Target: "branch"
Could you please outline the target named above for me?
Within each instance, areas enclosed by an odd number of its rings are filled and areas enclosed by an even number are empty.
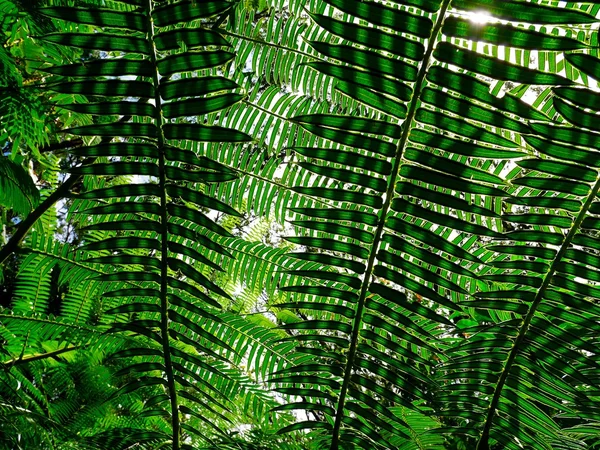
[[[20,357],[16,359],[9,360],[3,363],[0,363],[0,366],[4,366],[6,368],[13,367],[21,364],[25,364],[34,361],[54,357],[61,354],[81,349],[84,346],[70,346],[50,352],[24,357]]]
[[[8,242],[4,246],[0,251],[0,265],[13,253],[16,252],[20,244],[37,220],[60,199],[67,196],[71,188],[81,179],[82,175],[72,175],[64,182],[33,211],[20,223]]]
[[[55,203],[62,198],[67,196],[70,190],[82,177],[81,175],[72,175],[48,197],[18,225],[17,229],[10,239],[0,251],[0,266],[12,253],[16,252],[21,242],[38,219]],[[119,123],[129,121],[133,116],[122,116],[118,121]],[[113,137],[105,137],[101,139],[100,143],[107,143],[111,141]],[[83,163],[83,165],[91,164],[97,158],[88,158]],[[66,142],[69,143],[69,148],[77,145],[71,145],[78,141],[78,138]]]

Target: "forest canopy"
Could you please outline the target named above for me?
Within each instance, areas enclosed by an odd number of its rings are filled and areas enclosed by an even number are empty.
[[[153,449],[583,450],[600,448],[600,119],[599,2],[535,0],[0,0],[0,367],[0,449]]]

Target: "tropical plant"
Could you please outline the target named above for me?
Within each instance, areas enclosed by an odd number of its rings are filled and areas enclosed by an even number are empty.
[[[32,110],[31,126],[24,135],[17,114],[0,131],[13,148],[0,170],[12,176],[0,184],[6,242],[1,251],[7,296],[0,319],[8,394],[2,396],[0,419],[34,417],[46,431],[60,423],[62,443],[38,439],[33,445],[143,446],[147,448],[510,449],[591,449],[600,446],[598,335],[600,264],[600,158],[598,26],[599,2],[459,0],[296,0],[244,1],[206,0],[50,0],[25,3],[2,0],[5,49],[4,95],[22,91],[24,70],[45,96]],[[84,415],[87,425],[66,423],[52,411],[73,411],[81,397],[53,398],[40,389],[44,360],[70,354],[94,354],[107,368],[106,405],[125,405],[132,421],[100,421],[101,411]],[[38,25],[33,65],[20,70],[19,27],[7,27],[9,14],[29,18]],[[27,174],[28,161],[47,155],[65,176],[39,175],[48,182],[39,204]],[[48,104],[55,115],[43,133],[59,128],[62,136],[42,134],[39,120]],[[80,366],[59,365],[70,374],[97,370],[75,358]],[[53,209],[60,198],[59,219]]]

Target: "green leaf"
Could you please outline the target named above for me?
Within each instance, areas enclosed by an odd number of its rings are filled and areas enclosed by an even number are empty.
[[[506,3],[498,3],[493,0],[454,0],[453,5],[455,8],[464,9],[468,11],[477,11],[484,10],[493,16],[504,20],[542,24],[581,23],[588,23],[593,20],[590,16],[581,12],[572,9],[556,8],[536,4]]]
[[[581,164],[600,167],[600,152],[588,150],[579,149],[557,143],[556,141],[587,147],[592,149],[597,148],[600,143],[600,134],[597,134],[576,128],[537,123],[532,123],[530,126],[534,131],[546,139],[542,139],[534,136],[524,136],[526,142],[537,150],[543,153],[560,159],[577,162]]]
[[[289,255],[293,258],[301,259],[305,261],[311,261],[337,267],[343,267],[351,270],[355,273],[362,274],[365,270],[365,264],[336,256],[312,253],[290,253]]]
[[[402,199],[397,198],[393,202],[392,208],[397,212],[409,214],[413,216],[421,218],[437,224],[449,227],[469,233],[498,238],[502,236],[501,234],[482,226],[459,219],[447,216],[427,209]]]
[[[361,285],[359,279],[355,277],[337,273],[317,270],[288,270],[284,272],[290,275],[295,276],[320,279],[333,281],[345,284],[355,289],[359,289]]]
[[[504,180],[497,176],[482,170],[473,168],[466,164],[459,163],[448,158],[437,156],[431,152],[419,150],[415,148],[410,147],[405,150],[403,155],[406,159],[420,164],[425,166],[452,174],[458,177],[500,185],[504,184]]]
[[[363,26],[341,21],[335,20],[327,16],[316,14],[311,14],[311,18],[319,25],[334,34],[370,48],[374,48],[386,51],[409,59],[418,60],[422,58],[425,50],[422,44],[405,38],[400,35],[390,35],[375,28],[367,28]],[[380,13],[386,9],[374,3],[364,3],[363,8],[368,5],[372,8],[378,9]]]
[[[574,83],[567,78],[556,75],[522,67],[504,62],[498,59],[480,54],[469,50],[461,49],[449,43],[442,42],[437,45],[434,56],[438,61],[454,64],[466,70],[496,79],[530,84],[549,85],[571,85]]]
[[[176,73],[194,71],[220,66],[232,60],[236,56],[233,53],[220,50],[214,51],[197,51],[171,55],[159,60],[157,64],[158,69],[161,75],[165,77]]]
[[[303,246],[319,248],[329,250],[336,252],[346,253],[364,259],[369,255],[364,248],[357,245],[333,239],[327,238],[299,237],[285,237],[286,240]]]
[[[360,84],[368,86],[368,81],[359,73],[355,73],[353,79],[357,82],[342,81],[338,80],[335,89],[358,101],[363,103],[377,110],[388,113],[400,119],[405,118],[407,113],[407,107],[402,103],[394,101],[385,95],[363,87]]]
[[[204,275],[190,265],[176,258],[167,258],[169,268],[175,271],[180,272],[185,276],[200,285],[226,298],[230,298],[230,296],[218,286],[211,281]],[[216,306],[217,302],[213,302]]]
[[[159,198],[161,192],[158,185],[154,184],[131,184],[127,185],[121,185],[89,191],[75,196],[79,199],[100,199],[120,197],[154,196]]]
[[[550,190],[580,196],[586,196],[590,190],[590,186],[582,183],[564,179],[527,176],[513,180],[511,184],[530,187],[535,189]]]
[[[332,58],[355,66],[363,69],[370,70],[405,81],[415,81],[417,75],[417,71],[415,67],[408,64],[402,64],[399,60],[386,57],[376,53],[347,45],[334,45],[324,42],[312,41],[308,43],[320,53]]]
[[[600,95],[588,89],[562,87],[553,89],[554,94],[563,99],[568,100],[578,106],[584,108],[588,108],[596,110],[600,109]],[[585,56],[584,54],[579,56]]]
[[[408,86],[393,79],[385,77],[362,70],[355,69],[350,67],[335,65],[322,62],[313,62],[305,65],[327,75],[331,76],[348,83],[344,85],[339,83],[336,85],[346,93],[352,92],[352,84],[358,85],[375,91],[394,96],[405,101],[410,100],[411,90]]]
[[[593,78],[600,79],[600,59],[592,55],[579,53],[571,53],[565,55],[566,60],[571,64],[583,72],[593,77]]]
[[[211,220],[205,215],[199,211],[184,206],[173,204],[169,204],[167,207],[169,214],[189,221],[223,236],[229,237],[233,236],[229,232],[222,227]]]
[[[310,196],[320,197],[341,202],[356,203],[366,205],[375,208],[380,208],[383,202],[380,197],[341,189],[313,187],[294,187],[293,190],[298,193]]]
[[[130,36],[121,36],[117,34],[93,33],[54,33],[43,36],[42,39],[54,43],[63,45],[95,50],[112,51],[119,51],[137,53],[149,55],[151,50],[147,40]]]
[[[165,100],[169,100],[196,95],[202,95],[225,90],[235,89],[239,87],[236,83],[226,78],[218,76],[212,77],[202,77],[181,79],[162,82],[159,87],[160,96]]]
[[[479,127],[474,126],[463,120],[457,119],[444,114],[421,108],[417,110],[416,119],[420,122],[438,127],[442,129],[474,140],[505,147],[516,148],[517,144],[494,133],[489,132]]]
[[[571,123],[577,126],[597,131],[600,131],[600,126],[597,125],[596,120],[596,114],[591,114],[586,112],[580,108],[575,107],[564,101],[558,98],[553,98],[553,104],[557,111]]]
[[[115,122],[115,123],[96,125],[88,125],[71,128],[63,131],[73,134],[77,134],[83,136],[103,136],[107,137],[120,136],[135,137],[148,136],[149,138],[153,138],[157,137],[157,130],[152,124],[132,123],[127,123]],[[123,164],[133,164],[131,163],[120,163]]]
[[[537,120],[550,120],[544,114],[532,108],[525,102],[506,93],[503,97],[497,97],[490,92],[490,85],[477,79],[473,76],[452,71],[441,66],[432,66],[428,71],[426,75],[427,79],[441,86],[462,94],[469,98],[476,100],[494,107],[503,111],[509,112],[519,117]]]
[[[376,120],[360,118],[351,116],[344,116],[320,114],[297,116],[292,120],[300,124],[311,124],[343,130],[383,135],[393,138],[399,138],[402,130],[399,126],[386,122]]]
[[[353,133],[347,132],[340,129],[333,129],[312,123],[304,122],[299,123],[305,129],[319,136],[350,147],[356,147],[363,148],[387,157],[394,155],[396,151],[396,146],[380,139],[372,138],[363,134]],[[356,123],[354,127],[358,127]]]
[[[331,320],[308,320],[300,322],[282,325],[278,328],[285,329],[312,330],[331,330],[336,331],[347,334],[350,334],[353,328],[348,324],[337,321]]]
[[[153,117],[155,113],[155,108],[151,104],[136,102],[130,102],[125,101],[121,102],[107,102],[82,104],[62,105],[59,107],[82,114],[103,115],[116,115],[120,114],[127,115],[135,115]]]
[[[119,59],[117,60],[106,59],[102,60],[95,60],[79,63],[50,67],[42,69],[46,72],[67,77],[88,77],[111,76],[138,75],[147,77],[152,75],[152,66],[147,60],[135,60]]]
[[[163,27],[176,24],[185,21],[189,21],[195,19],[206,18],[223,13],[231,8],[231,3],[227,1],[215,0],[210,0],[205,2],[199,7],[193,0],[181,1],[175,4],[170,4],[157,7],[153,12],[153,19],[156,26]]]
[[[492,159],[507,158],[516,158],[524,156],[522,152],[506,150],[490,147],[481,146],[436,134],[420,130],[416,130],[410,133],[410,141],[417,143],[462,155],[472,157]]]
[[[361,241],[367,244],[373,242],[373,234],[356,228],[338,224],[336,223],[311,221],[307,220],[303,221],[290,221],[291,224],[301,227],[338,235],[344,236]]]
[[[108,9],[87,8],[67,7],[44,7],[37,10],[42,14],[51,17],[83,24],[94,25],[100,27],[119,28],[123,28],[135,31],[145,31],[146,25],[145,15],[133,12],[116,11]]]
[[[227,46],[231,45],[221,35],[214,31],[206,29],[177,29],[160,33],[154,36],[154,43],[159,51],[172,50],[179,49],[184,42],[187,48],[211,46]]]
[[[152,267],[159,268],[161,263],[156,259],[149,257],[137,255],[112,255],[86,259],[85,261],[90,263],[107,264],[122,264],[143,265],[148,267]]]
[[[430,32],[433,27],[433,23],[429,18],[411,14],[404,11],[385,6],[374,2],[366,1],[355,3],[349,3],[342,0],[326,0],[327,3],[345,12],[378,25],[389,28],[401,33],[408,32],[422,38],[428,38]]]
[[[191,116],[203,115],[229,107],[242,100],[245,96],[238,94],[221,94],[203,98],[197,98],[168,103],[163,106],[163,114],[168,118],[186,117]]]
[[[555,161],[532,159],[526,159],[515,162],[520,167],[547,173],[551,175],[562,176],[568,178],[589,182],[595,181],[597,177],[597,172],[591,169],[578,165]]]
[[[298,214],[309,216],[309,217],[325,219],[333,221],[339,220],[344,221],[348,221],[352,223],[359,223],[373,226],[377,224],[377,216],[371,213],[361,211],[341,209],[331,208],[324,209],[310,208],[290,208],[290,210]]]
[[[399,182],[396,186],[395,191],[401,195],[411,196],[415,198],[427,198],[429,201],[455,209],[488,217],[500,217],[495,212],[468,202],[454,196],[429,189],[426,189],[416,184],[405,182]],[[427,172],[411,167],[404,170],[404,165],[401,169],[401,173],[414,173],[414,175],[425,175],[433,172]],[[446,183],[458,183],[458,180],[454,181],[452,178],[445,176],[443,181]],[[473,186],[475,188],[482,189],[482,186]],[[510,198],[505,201],[512,201]],[[494,192],[501,192],[499,191],[491,191]]]
[[[320,165],[304,162],[299,162],[298,165],[303,168],[319,175],[326,176],[333,178],[344,183],[350,183],[358,185],[365,188],[381,192],[386,191],[387,184],[384,179],[358,173],[352,170],[340,169],[329,167],[331,166]]]
[[[427,88],[423,91],[422,100],[436,107],[441,108],[454,113],[460,116],[481,122],[493,126],[507,129],[524,133],[529,131],[526,125],[516,120],[508,118],[502,113],[475,105],[469,101],[460,99],[449,95],[439,90]],[[501,152],[497,157],[503,157]]]
[[[84,175],[110,176],[137,175],[141,175],[157,177],[160,175],[159,169],[157,165],[152,163],[122,162],[115,162],[111,163],[98,163],[87,166],[82,166],[71,169],[72,173]]]
[[[531,49],[543,48],[546,50],[573,50],[587,47],[584,44],[576,40],[563,37],[553,36],[535,31],[522,29],[509,25],[504,25],[496,23],[488,25],[475,23],[467,19],[461,19],[454,17],[449,17],[445,20],[442,32],[448,36],[486,42],[496,45],[503,45]]]
[[[154,87],[149,83],[144,81],[126,80],[102,80],[91,83],[84,81],[76,81],[51,84],[48,88],[57,92],[68,94],[77,94],[93,96],[117,96],[143,98],[154,98]],[[102,66],[103,70],[110,71],[111,67]]]
[[[197,124],[168,124],[163,127],[166,139],[179,140],[185,139],[194,141],[217,142],[244,142],[253,140],[250,136],[239,131],[217,126],[205,126]]]
[[[405,234],[427,245],[441,250],[451,255],[467,260],[480,263],[478,258],[461,247],[442,238],[431,231],[417,226],[392,216],[388,218],[386,225],[401,235]]]
[[[125,314],[138,313],[149,312],[160,313],[160,308],[157,304],[151,303],[130,303],[132,304],[122,305],[105,311],[106,314]],[[158,356],[162,356],[161,352],[157,351],[154,351],[150,349],[143,349],[146,353],[143,354],[155,354],[158,352]],[[127,354],[121,354],[120,357],[127,356],[134,356],[131,352]],[[135,355],[136,356],[140,353],[136,353]]]

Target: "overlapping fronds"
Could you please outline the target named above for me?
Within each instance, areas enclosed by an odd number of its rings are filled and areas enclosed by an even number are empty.
[[[99,118],[94,123],[66,130],[83,137],[91,144],[74,150],[74,156],[87,158],[86,163],[71,170],[72,174],[94,177],[134,177],[134,181],[114,182],[108,187],[95,187],[73,197],[72,209],[92,220],[80,221],[82,244],[77,249],[91,268],[76,285],[80,288],[91,279],[93,283],[87,291],[98,298],[103,310],[102,321],[115,318],[107,332],[146,336],[157,346],[129,348],[118,355],[122,358],[132,358],[130,367],[119,372],[140,374],[122,389],[126,392],[158,386],[165,394],[152,403],[144,414],[171,417],[173,449],[189,447],[187,435],[204,437],[207,431],[223,433],[231,392],[227,371],[220,371],[213,361],[240,361],[246,354],[239,333],[255,333],[230,319],[221,329],[217,326],[224,321],[216,313],[230,298],[203,267],[219,270],[218,258],[232,258],[232,253],[217,242],[213,235],[232,236],[215,220],[215,214],[239,215],[232,207],[206,194],[203,186],[231,181],[238,177],[235,170],[189,150],[191,142],[245,143],[253,138],[240,130],[207,124],[204,116],[226,110],[244,98],[243,87],[213,71],[235,58],[228,41],[209,28],[210,22],[233,12],[234,5],[227,2],[212,2],[200,5],[195,2],[159,3],[134,1],[127,6],[96,8],[50,6],[41,10],[48,18],[90,26],[95,32],[52,33],[41,38],[47,42],[101,51],[99,59],[46,69],[54,76],[47,88],[62,94],[76,94],[83,102],[61,103],[60,107]],[[63,268],[76,277],[84,274],[80,260],[55,248],[46,253],[71,260]],[[224,419],[214,422],[196,411],[208,407]],[[66,314],[73,315],[74,301],[65,298]],[[191,414],[198,425],[191,424],[182,416]],[[260,350],[260,345],[253,345],[250,353]],[[90,278],[90,270],[102,272]],[[265,363],[264,355],[254,359]]]
[[[576,53],[594,44],[594,7],[568,8],[520,2],[409,2],[405,5],[330,0],[311,5],[306,39],[317,55],[302,65],[328,78],[322,85],[305,75],[297,89],[304,92],[322,88],[328,102],[337,102],[332,92],[345,95],[365,106],[352,110],[285,110],[286,121],[305,130],[293,132],[292,160],[281,160],[297,173],[294,177],[281,176],[285,189],[292,189],[300,196],[286,196],[285,205],[295,225],[308,231],[287,240],[311,250],[291,256],[336,267],[348,288],[344,290],[301,284],[285,288],[306,296],[296,303],[308,319],[284,325],[285,330],[298,330],[297,342],[317,342],[315,352],[323,351],[325,341],[338,357],[336,364],[310,362],[289,368],[275,378],[289,392],[310,392],[317,401],[296,404],[298,408],[323,411],[330,418],[305,421],[287,429],[324,428],[332,447],[395,448],[410,440],[409,426],[390,411],[393,404],[415,409],[416,404],[432,405],[448,435],[463,433],[480,449],[496,444],[514,449],[524,444],[545,448],[562,439],[576,447],[561,430],[570,414],[579,414],[593,402],[595,359],[593,331],[598,326],[586,297],[595,297],[592,263],[594,246],[593,203],[598,186],[595,153],[582,147],[596,147],[593,133],[595,116],[581,108],[593,108],[594,94],[570,87],[579,82],[578,70],[593,78],[594,57]],[[477,24],[472,15],[485,6],[491,8],[485,24]],[[579,327],[581,321],[590,326],[590,335],[574,335],[568,324]],[[529,393],[542,377],[549,383],[541,392]],[[554,100],[548,102],[547,89],[553,88]],[[265,68],[255,63],[258,75]],[[563,118],[576,127],[562,125]]]
[[[83,191],[74,193],[70,209],[79,219],[81,244],[66,252],[64,246],[38,245],[23,263],[16,304],[20,312],[47,310],[48,271],[57,268],[62,285],[77,281],[63,302],[64,314],[79,321],[96,321],[121,337],[146,338],[116,355],[127,364],[118,374],[129,377],[121,393],[156,391],[140,414],[168,418],[170,436],[134,431],[142,442],[160,441],[176,450],[202,445],[235,445],[230,400],[240,390],[244,414],[282,414],[278,433],[303,431],[316,448],[410,449],[415,448],[533,449],[586,448],[598,441],[598,322],[600,146],[597,38],[598,4],[544,1],[440,0],[363,1],[321,0],[281,2],[259,5],[250,2],[124,0],[99,7],[50,6],[41,10],[48,17],[77,25],[42,37],[47,42],[99,52],[89,61],[48,68],[47,88],[71,98],[60,106],[94,119],[66,131],[85,138],[86,145],[74,150],[72,173],[85,179]],[[233,236],[226,218],[243,215],[278,221],[290,249]],[[254,308],[235,306],[235,295],[243,296]],[[301,410],[292,424],[289,411]],[[115,430],[109,437],[125,442]]]

